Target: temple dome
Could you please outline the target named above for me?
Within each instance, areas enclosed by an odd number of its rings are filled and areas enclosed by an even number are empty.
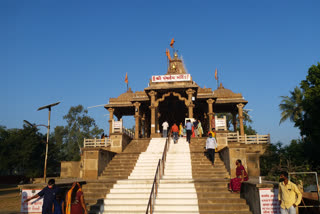
[[[242,98],[242,94],[240,93],[235,93],[229,89],[224,88],[224,87],[221,82],[220,85],[218,89],[214,90],[214,93],[215,97],[220,98]]]

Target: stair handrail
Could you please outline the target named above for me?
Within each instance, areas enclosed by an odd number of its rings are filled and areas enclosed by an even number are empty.
[[[157,167],[155,174],[151,191],[147,207],[146,212],[146,214],[153,213],[154,209],[155,200],[158,192],[159,183],[164,173],[165,163],[168,149],[169,141],[169,136],[166,140],[166,141],[162,157],[158,162]]]

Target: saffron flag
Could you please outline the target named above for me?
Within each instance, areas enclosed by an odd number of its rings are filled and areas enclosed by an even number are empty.
[[[166,49],[166,55],[171,62],[171,58],[170,53],[168,49]]]
[[[128,84],[128,77],[127,72],[125,78],[125,83]]]
[[[174,38],[172,38],[170,45],[172,49],[173,47],[173,45],[175,41],[174,42]]]
[[[216,67],[215,72],[215,79],[218,80],[218,72]]]

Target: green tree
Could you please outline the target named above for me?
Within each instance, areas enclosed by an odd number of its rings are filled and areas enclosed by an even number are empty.
[[[290,121],[294,122],[296,127],[300,125],[299,124],[302,118],[303,108],[302,104],[303,98],[303,93],[299,87],[295,87],[294,91],[290,91],[291,96],[281,96],[282,100],[279,106],[279,107],[281,111],[281,115],[280,124],[287,120],[288,119],[290,119]]]
[[[100,137],[103,132],[103,129],[99,129],[96,124],[94,119],[88,116],[88,111],[84,109],[83,105],[79,105],[70,108],[68,112],[63,118],[67,122],[67,126],[57,126],[55,129],[54,136],[56,144],[61,150],[61,157],[68,161],[74,160],[72,161],[80,160],[80,155],[81,149],[83,145],[84,138],[96,138]]]
[[[244,130],[245,134],[249,135],[253,135],[257,134],[256,130],[254,129],[253,128],[251,125],[244,125]]]
[[[24,126],[23,129],[11,129],[7,130],[4,126],[0,128],[0,169],[1,174],[10,175],[24,175],[30,177],[37,177],[43,175],[44,158],[45,148],[45,136],[38,132],[38,129],[33,127]]]
[[[320,113],[319,109],[320,103],[320,62],[316,65],[312,65],[309,69],[308,74],[305,81],[304,79],[301,83],[301,87],[304,91],[304,99],[302,104],[304,111],[303,117],[303,121],[299,125],[301,132],[305,137],[306,145],[306,149],[308,154],[315,166],[318,166],[320,163],[319,153],[320,149]]]
[[[260,163],[261,175],[266,176],[270,180],[276,180],[278,177],[280,172],[283,171],[293,172],[298,171],[306,171],[317,170],[316,168],[312,168],[304,150],[305,144],[302,140],[292,140],[290,144],[284,147],[280,141],[275,144],[271,144],[267,145],[266,151],[264,155],[260,157]]]

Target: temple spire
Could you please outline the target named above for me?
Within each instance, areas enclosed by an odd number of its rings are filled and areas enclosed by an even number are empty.
[[[177,52],[174,52],[174,56],[173,59],[170,60],[169,63],[167,74],[185,74],[187,73],[186,70],[184,66],[184,64],[181,58],[180,59]]]

